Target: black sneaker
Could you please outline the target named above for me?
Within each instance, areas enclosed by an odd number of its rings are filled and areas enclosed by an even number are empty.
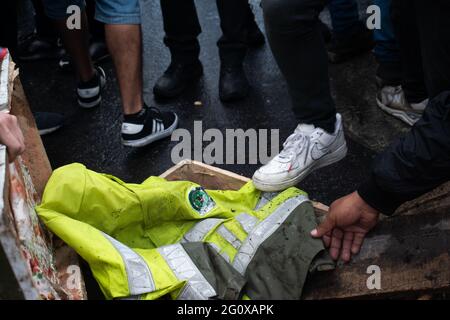
[[[41,136],[49,134],[61,128],[63,124],[64,118],[61,114],[56,113],[44,112],[37,112],[33,114],[38,130]]]
[[[150,108],[146,106],[137,114],[124,116],[124,120],[122,126],[122,142],[124,146],[135,147],[142,147],[164,138],[169,137],[178,125],[178,116],[172,112],[162,112],[155,108]]]
[[[157,98],[174,98],[178,96],[189,86],[196,82],[203,74],[203,68],[201,63],[197,59],[196,63],[188,64],[177,62],[172,62],[168,68],[164,73],[157,81],[153,89],[154,93]]]
[[[19,45],[18,52],[18,59],[22,61],[30,61],[47,60],[58,59],[62,57],[64,51],[58,44],[57,39],[48,39],[40,37],[36,34],[33,34],[30,36]]]
[[[106,75],[104,71],[101,67],[97,66],[95,75],[92,79],[87,82],[80,82],[77,88],[78,104],[83,108],[92,108],[96,107],[100,105],[102,99],[101,94],[104,87],[106,83]]]
[[[222,102],[231,102],[243,99],[248,95],[249,90],[250,86],[247,78],[242,64],[224,65],[222,64],[220,73],[219,88],[219,96]]]
[[[89,48],[90,55],[93,63],[96,64],[110,57],[110,54],[107,47],[106,43],[101,41],[95,41],[97,42],[92,42]],[[72,71],[73,67],[73,63],[70,57],[66,52],[63,57],[60,59],[59,63],[59,67],[64,71]]]
[[[373,32],[362,26],[359,31],[354,34],[344,38],[339,38],[333,37],[328,47],[328,53],[329,61],[333,63],[340,63],[350,59],[368,51],[372,50],[375,44],[373,38]]]

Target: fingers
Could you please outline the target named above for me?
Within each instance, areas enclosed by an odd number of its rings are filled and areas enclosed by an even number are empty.
[[[349,262],[351,258],[351,251],[354,238],[354,233],[352,232],[345,232],[344,235],[342,243],[341,258],[341,260],[345,262]]]
[[[365,234],[363,233],[355,233],[353,241],[351,250],[352,254],[356,254],[359,253],[365,237]]]
[[[16,117],[5,113],[0,113],[0,142],[6,146],[10,162],[14,161],[16,157],[22,153],[25,149],[24,138],[19,126],[18,122]]]
[[[331,242],[329,251],[331,256],[333,260],[337,260],[339,256],[342,244],[343,237],[344,233],[339,229],[335,228],[332,233]]]
[[[3,136],[6,140],[5,144],[7,147],[8,157],[10,162],[13,162],[19,154],[20,154],[24,151],[24,147],[23,142],[20,141],[17,137],[13,135],[11,131],[3,131]]]
[[[322,238],[324,244],[327,249],[330,246],[331,242],[331,232],[329,232],[325,234]]]
[[[332,231],[335,226],[335,224],[334,220],[330,214],[326,216],[326,218],[317,228],[312,231],[311,232],[311,236],[315,238],[320,238],[324,236],[326,234]]]

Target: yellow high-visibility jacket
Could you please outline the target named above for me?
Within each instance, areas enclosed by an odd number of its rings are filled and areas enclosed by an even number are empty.
[[[37,209],[39,216],[49,229],[73,248],[89,265],[107,299],[120,298],[155,299],[168,296],[174,299],[237,299],[246,296],[252,299],[299,299],[306,276],[316,266],[326,267],[333,265],[330,259],[322,259],[324,248],[321,241],[310,237],[309,233],[316,225],[313,208],[304,192],[294,187],[280,193],[260,193],[251,182],[238,191],[205,190],[197,184],[186,181],[169,182],[159,177],[150,177],[141,184],[127,184],[115,177],[90,171],[80,164],[73,164],[55,170],[46,187],[41,205]]]

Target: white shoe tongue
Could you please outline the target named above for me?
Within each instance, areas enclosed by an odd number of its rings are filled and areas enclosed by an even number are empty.
[[[299,124],[296,129],[296,131],[301,132],[305,134],[309,134],[313,132],[316,129],[314,125],[308,124]]]

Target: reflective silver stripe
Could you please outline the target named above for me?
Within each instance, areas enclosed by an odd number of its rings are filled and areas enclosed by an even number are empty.
[[[256,205],[254,209],[254,211],[258,211],[259,210],[281,193],[279,192],[264,192],[260,194],[260,199]]]
[[[226,220],[222,219],[212,218],[209,218],[201,221],[195,224],[193,228],[186,233],[181,241],[182,243],[187,242],[198,242],[202,241],[209,232],[220,223],[221,223]]]
[[[293,211],[296,208],[303,203],[310,200],[306,196],[302,195],[288,199],[282,204],[269,216],[264,220],[260,222],[248,236],[242,245],[239,251],[236,255],[233,262],[233,267],[243,275],[254,256],[260,245],[271,236],[288,217]]]
[[[152,274],[146,262],[141,256],[131,249],[115,239],[104,233],[102,234],[107,238],[120,254],[123,260],[125,267],[128,279],[128,283],[130,294],[130,296],[137,296],[141,294],[152,292],[156,289]]]
[[[216,296],[217,295],[214,289],[205,278],[180,244],[167,246],[158,248],[158,251],[165,260],[177,278],[181,281],[188,281],[177,299],[181,300],[205,300]]]
[[[236,218],[241,225],[244,230],[248,233],[250,233],[258,223],[259,221],[259,219],[246,213],[239,214]]]
[[[229,230],[223,225],[222,225],[218,228],[217,233],[221,236],[228,242],[236,249],[238,250],[240,248],[242,244],[240,240]]]

